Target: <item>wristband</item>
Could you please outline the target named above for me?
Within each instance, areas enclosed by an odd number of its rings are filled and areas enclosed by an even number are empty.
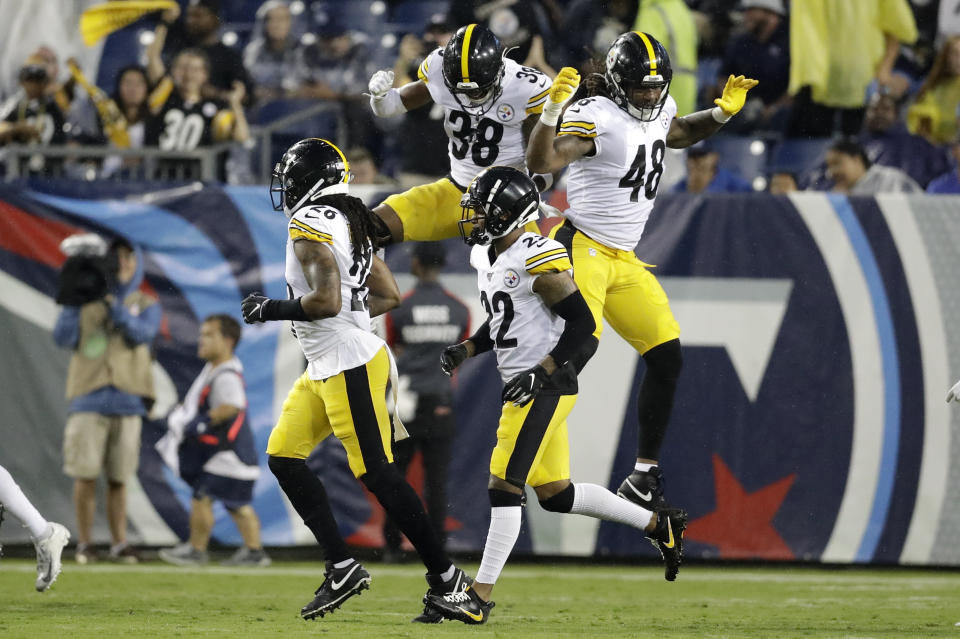
[[[540,117],[540,122],[549,127],[556,127],[558,121],[563,109],[565,102],[559,104],[552,102],[548,100],[544,107]]]
[[[261,312],[262,319],[267,320],[281,320],[310,321],[303,308],[299,297],[294,299],[284,300],[271,299],[264,302]]]
[[[714,120],[719,123],[723,124],[729,121],[734,115],[726,113],[723,109],[717,106],[711,110],[711,114]]]

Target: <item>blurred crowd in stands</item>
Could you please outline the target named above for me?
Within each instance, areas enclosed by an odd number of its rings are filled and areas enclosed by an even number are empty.
[[[0,112],[0,145],[44,146],[83,145],[123,149],[155,148],[172,154],[211,147],[222,149],[216,177],[229,182],[255,182],[291,141],[307,136],[330,137],[349,149],[360,182],[406,187],[444,175],[448,167],[442,108],[432,105],[391,120],[373,119],[364,94],[369,77],[379,68],[393,68],[398,86],[415,78],[417,66],[428,52],[446,42],[458,26],[473,22],[487,23],[515,60],[553,76],[561,66],[575,66],[584,74],[601,71],[607,46],[624,30],[642,30],[656,36],[669,51],[675,75],[670,88],[682,115],[711,106],[730,73],[760,80],[744,109],[718,136],[687,151],[667,186],[683,192],[834,190],[856,194],[888,191],[960,193],[958,118],[960,102],[960,14],[950,0],[455,0],[183,0],[179,8],[157,13],[107,37],[98,68],[82,69],[53,43],[23,52],[17,88],[5,96]],[[89,178],[128,177],[141,161],[132,153],[102,154],[65,172],[64,161],[38,150],[25,156],[16,172]],[[191,160],[163,158],[169,178],[188,178]]]

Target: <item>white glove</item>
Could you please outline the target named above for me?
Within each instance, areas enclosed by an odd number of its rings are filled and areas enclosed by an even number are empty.
[[[371,78],[368,84],[368,89],[373,100],[380,100],[386,95],[393,86],[395,76],[393,70],[378,70]]]
[[[551,218],[562,217],[562,212],[557,208],[551,205],[541,201],[539,208],[542,215],[546,218]]]
[[[960,381],[958,381],[949,391],[946,398],[947,402],[955,401],[960,402]]]

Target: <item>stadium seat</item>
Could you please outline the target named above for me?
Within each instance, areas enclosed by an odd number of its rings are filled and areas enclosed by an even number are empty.
[[[314,21],[321,33],[324,26],[333,21],[349,30],[359,31],[370,36],[375,36],[384,32],[387,21],[387,6],[385,0],[322,0],[311,4],[311,11]]]
[[[829,138],[819,138],[815,139],[786,139],[779,143],[773,152],[770,167],[770,172],[786,172],[798,175],[805,173],[817,167],[822,163],[827,150],[834,141]]]
[[[442,0],[406,0],[393,7],[390,16],[391,22],[400,30],[406,32],[421,33],[424,27],[436,16],[447,16],[450,3]]]
[[[765,175],[768,159],[768,145],[764,140],[749,136],[728,136],[720,135],[710,138],[709,147],[719,154],[719,166],[735,173],[744,179],[752,183],[757,178]]]

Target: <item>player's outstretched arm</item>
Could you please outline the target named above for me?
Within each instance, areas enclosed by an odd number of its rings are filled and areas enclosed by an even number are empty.
[[[688,147],[708,137],[717,131],[731,118],[743,108],[749,90],[757,85],[758,81],[741,76],[730,75],[724,88],[722,96],[714,101],[716,105],[713,109],[702,110],[682,117],[674,118],[666,138],[666,145],[671,148],[683,148]]]
[[[368,84],[371,108],[374,114],[380,117],[392,117],[427,104],[432,101],[428,88],[422,80],[417,80],[406,84],[398,88],[393,87],[395,75],[393,70],[379,70],[371,78]]]
[[[269,298],[257,292],[249,295],[244,299],[241,305],[244,321],[249,324],[280,320],[311,321],[337,315],[341,309],[340,276],[333,252],[320,243],[307,240],[299,239],[294,244],[294,249],[308,283],[312,288],[311,292],[301,297],[290,300],[278,300]]]
[[[369,290],[368,301],[368,308],[371,317],[377,317],[400,305],[401,297],[398,286],[392,273],[382,259],[375,256],[367,284]]]
[[[556,137],[556,126],[565,104],[575,94],[581,78],[574,68],[564,67],[553,81],[545,108],[529,137],[526,153],[527,167],[534,172],[543,174],[556,172],[594,150],[594,144],[591,140],[574,136]]]

